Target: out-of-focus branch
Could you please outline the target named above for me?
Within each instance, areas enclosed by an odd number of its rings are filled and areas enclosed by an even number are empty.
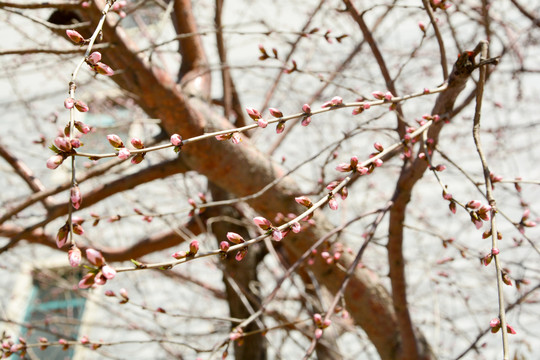
[[[428,0],[423,0],[423,4],[426,11],[427,12],[434,30],[437,41],[439,46],[441,66],[443,74],[443,80],[446,81],[448,77],[448,67],[446,57],[446,52],[443,39],[439,29],[439,27],[432,8]]]
[[[208,64],[202,41],[200,36],[191,36],[179,39],[179,51],[182,56],[182,61],[179,73],[178,79],[183,86],[188,86],[188,92],[199,95],[207,99],[210,95],[211,77],[208,68]],[[191,0],[174,0],[174,11],[173,15],[176,28],[178,34],[193,33],[197,33],[197,26],[192,9]]]
[[[35,177],[30,169],[25,164],[10,153],[4,146],[0,144],[0,156],[6,160],[11,166],[14,170],[28,185],[33,192],[36,193],[43,191],[45,188],[39,179]],[[52,205],[51,200],[52,199],[44,198],[40,200],[47,209]]]
[[[62,0],[60,1],[37,1],[32,3],[28,2],[0,1],[0,8],[8,7],[13,8],[28,9],[32,9],[53,8],[62,9],[75,8],[80,6],[83,0]]]
[[[540,27],[540,19],[537,15],[532,13],[526,9],[516,0],[511,0],[511,1],[520,12],[525,16],[532,21],[535,26]]]
[[[417,157],[415,160],[404,165],[392,199],[394,203],[390,211],[388,253],[393,304],[398,321],[401,338],[401,346],[399,359],[417,359],[422,350],[423,344],[417,336],[417,332],[411,320],[407,300],[407,289],[405,273],[405,261],[403,257],[403,247],[404,223],[407,205],[410,201],[413,188],[422,177],[429,165],[424,158]],[[448,80],[448,86],[446,90],[439,94],[432,112],[433,115],[437,114],[443,119],[448,117],[453,107],[457,97],[463,90],[470,75],[475,68],[474,59],[475,53],[463,52],[456,62]],[[439,121],[428,129],[428,137],[437,143],[439,134],[442,128],[443,121]]]
[[[383,56],[373,36],[371,31],[368,27],[363,18],[363,14],[359,13],[350,0],[343,0],[346,6],[346,10],[350,13],[352,17],[359,26],[365,39],[369,45],[376,60],[388,90],[395,96],[399,95],[395,87],[395,83],[390,74]],[[396,104],[396,112],[398,116],[397,123],[397,131],[400,137],[403,138],[405,134],[405,129],[406,125],[403,119],[403,113],[400,104]]]

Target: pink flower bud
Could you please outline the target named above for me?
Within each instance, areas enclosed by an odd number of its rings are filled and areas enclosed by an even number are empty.
[[[114,72],[112,68],[111,68],[107,65],[101,62],[98,62],[93,68],[96,72],[102,75],[109,76],[115,75],[114,74]]]
[[[58,231],[56,238],[56,243],[58,248],[62,248],[66,243],[67,241],[67,237],[69,233],[69,227],[67,223],[61,227]]]
[[[500,326],[500,320],[497,318],[495,318],[490,321],[490,327],[493,328]]]
[[[87,60],[92,64],[95,65],[99,62],[101,61],[101,53],[97,52],[93,52],[88,56]]]
[[[71,139],[70,143],[72,148],[79,148],[82,144],[80,140],[78,139]]]
[[[79,248],[75,246],[68,251],[68,255],[69,263],[71,266],[76,267],[80,265],[81,261],[82,253],[81,255],[81,250],[79,250]]]
[[[268,121],[264,120],[266,119],[261,118],[257,120],[257,122],[258,126],[262,128],[266,128],[268,124]]]
[[[71,188],[71,192],[70,197],[72,205],[75,209],[79,209],[82,202],[82,196],[79,187],[76,185]]]
[[[74,30],[66,30],[66,33],[70,40],[79,45],[84,44],[86,40],[84,38],[81,34]]]
[[[220,242],[220,250],[224,252],[227,252],[230,247],[229,243],[227,241],[224,241]]]
[[[242,236],[234,232],[228,232],[227,235],[226,235],[229,241],[235,244],[239,244],[245,242],[245,241]]]
[[[294,222],[291,226],[292,231],[295,233],[299,233],[301,230],[301,226],[298,222]]]
[[[89,111],[89,107],[84,102],[80,100],[76,100],[76,102],[74,104],[75,107],[78,111],[83,112],[87,112]]]
[[[446,168],[446,166],[441,164],[440,164],[436,166],[435,169],[436,171],[441,172],[445,170]]]
[[[313,316],[314,321],[317,325],[322,324],[322,317],[320,313],[315,313]]]
[[[104,265],[101,269],[102,273],[105,278],[109,280],[114,278],[116,274],[116,270],[112,267],[108,265]]]
[[[498,248],[492,248],[491,253],[493,255],[498,255],[500,252]]]
[[[105,296],[110,297],[115,297],[116,295],[114,291],[110,290],[106,290],[104,293]]]
[[[283,238],[283,234],[282,232],[278,230],[274,230],[272,233],[272,238],[276,241],[281,241]]]
[[[241,248],[237,253],[235,257],[236,260],[239,261],[243,260],[243,259],[246,255],[248,251],[247,248]]]
[[[393,99],[394,95],[389,91],[387,91],[384,95],[384,99],[388,101],[391,101]]]
[[[86,251],[86,256],[89,262],[98,267],[100,267],[105,264],[104,263],[104,259],[102,254],[98,251],[94,249],[88,248]]]
[[[375,99],[379,100],[383,100],[385,98],[385,94],[381,91],[376,91],[372,93],[372,95]]]
[[[257,110],[253,108],[247,107],[246,110],[248,114],[252,119],[256,121],[258,120],[263,117],[262,116],[261,113]]]
[[[82,278],[78,285],[79,288],[83,289],[91,287],[93,284],[94,286],[95,278],[95,274],[91,273],[88,273]]]
[[[319,328],[318,327],[315,331],[315,337],[316,339],[320,339],[322,337],[323,333],[323,329]]]
[[[46,164],[47,168],[51,169],[55,169],[64,161],[64,157],[61,155],[57,154],[52,156],[48,159]]]
[[[303,126],[308,126],[311,122],[311,117],[309,116],[304,116],[301,122],[302,127]]]
[[[173,134],[170,139],[170,142],[175,146],[181,146],[182,144],[182,137],[178,134]]]
[[[124,288],[121,288],[119,291],[120,296],[125,299],[129,299],[128,291]]]
[[[476,200],[470,200],[466,205],[466,207],[471,209],[474,210],[478,210],[481,206],[482,205],[480,201]]]
[[[173,257],[178,260],[186,257],[186,255],[187,255],[185,251],[179,251],[174,253],[173,252],[172,257]]]
[[[106,136],[110,144],[115,148],[119,148],[124,147],[124,145],[122,141],[118,135],[114,134],[110,134]]]
[[[299,196],[301,197],[296,197],[295,200],[298,204],[302,205],[308,208],[312,207],[313,205],[312,201],[306,196]]]
[[[418,21],[418,25],[421,31],[424,32],[426,31],[426,28],[424,23],[420,21],[419,23]]]
[[[65,108],[68,109],[72,109],[74,107],[75,101],[73,98],[69,97],[65,99],[64,104]]]
[[[377,167],[379,167],[383,165],[383,161],[380,159],[375,159],[373,162],[373,164]]]
[[[372,106],[368,103],[364,103],[363,105],[363,109],[366,110],[367,110]]]
[[[124,160],[128,159],[131,155],[130,151],[126,148],[122,148],[119,150],[118,157],[119,159]]]
[[[197,253],[199,249],[199,242],[196,240],[192,240],[189,246],[191,256],[192,255],[198,254]]]
[[[384,151],[384,148],[381,143],[377,142],[376,141],[373,145],[376,150],[380,152]]]
[[[242,141],[242,137],[241,137],[240,133],[236,132],[232,134],[232,140],[233,144],[238,144]]]
[[[311,114],[311,109],[309,104],[304,104],[302,107],[302,111],[306,114]]]
[[[75,124],[74,124],[77,130],[84,134],[86,134],[90,132],[91,130],[90,126],[81,122],[82,121],[75,121]]]
[[[335,98],[332,98],[331,102],[333,106],[337,106],[342,104],[343,103],[343,99],[341,97],[337,96],[333,97]]]
[[[80,343],[84,345],[89,344],[90,342],[87,336],[85,335],[83,335],[80,340]]]
[[[338,208],[338,205],[337,200],[333,197],[331,198],[330,198],[328,203],[330,208],[330,209],[335,210],[339,209]]]
[[[56,148],[64,152],[68,152],[72,150],[71,144],[68,137],[58,137],[54,139],[54,144]]]
[[[280,121],[276,126],[276,133],[278,134],[282,133],[285,129],[285,123],[284,121]]]
[[[132,138],[131,141],[132,146],[137,149],[142,149],[144,148],[144,144],[143,144],[142,140],[141,140],[137,138]]]
[[[507,332],[510,334],[515,334],[517,333],[513,327],[507,324]]]
[[[336,168],[337,171],[342,172],[347,172],[351,171],[351,168],[350,163],[340,163]]]
[[[270,113],[273,117],[279,118],[283,117],[283,113],[279,110],[274,108],[270,108],[268,109]]]
[[[268,230],[271,228],[272,224],[269,220],[263,217],[255,217],[253,220],[255,224],[261,228],[263,230]]]

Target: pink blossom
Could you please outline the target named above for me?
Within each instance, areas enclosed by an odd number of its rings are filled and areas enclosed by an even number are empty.
[[[235,244],[239,244],[245,242],[245,241],[242,236],[234,232],[228,232],[227,235],[226,235],[229,241]]]
[[[105,264],[101,269],[101,271],[104,277],[109,280],[114,278],[116,274],[116,270],[112,267],[108,265]]]
[[[70,197],[72,205],[75,209],[79,209],[82,202],[82,196],[79,187],[76,185],[71,188],[71,192]]]
[[[86,256],[89,262],[98,267],[100,267],[105,264],[104,263],[104,258],[102,254],[98,251],[94,249],[90,248],[89,247],[86,251]]]
[[[64,157],[61,155],[57,154],[52,156],[48,159],[46,164],[47,168],[51,169],[55,169],[64,161]]]
[[[268,109],[271,115],[276,118],[281,118],[283,117],[283,113],[279,110],[275,108],[270,108]]]
[[[79,45],[84,44],[86,40],[84,38],[81,34],[74,30],[66,30],[66,33],[70,40]]]
[[[92,64],[95,65],[99,62],[101,61],[101,53],[97,52],[93,52],[88,56],[87,60]]]
[[[271,228],[272,224],[268,219],[258,216],[260,217],[256,217],[253,219],[254,223],[258,226],[263,230],[268,230]]]
[[[119,150],[118,157],[119,159],[124,160],[128,159],[131,155],[130,151],[126,148],[122,148]]]
[[[110,144],[115,148],[120,148],[124,146],[123,142],[122,141],[118,135],[114,134],[110,134],[106,136]]]
[[[180,146],[182,143],[182,137],[178,134],[173,134],[170,139],[170,142],[175,146]]]

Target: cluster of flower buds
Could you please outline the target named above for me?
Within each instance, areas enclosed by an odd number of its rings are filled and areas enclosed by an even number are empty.
[[[129,296],[127,291],[125,288],[121,288],[119,291],[119,296],[118,296],[120,299],[119,303],[122,304],[129,302]],[[105,292],[105,296],[112,297],[117,297],[116,293],[114,291],[110,290],[106,290]]]
[[[351,158],[349,163],[343,163],[339,164],[336,168],[337,171],[342,172],[357,172],[361,175],[365,175],[369,172],[368,168],[363,166],[358,162],[358,158],[355,156],[351,157]]]
[[[268,124],[268,121],[262,118],[262,117],[261,113],[257,110],[253,108],[249,108],[249,106],[246,110],[249,116],[250,117],[255,121],[257,122],[258,126],[262,128],[266,128]]]
[[[100,61],[102,57],[101,53],[96,51],[97,52],[93,52],[86,58],[86,62],[89,67],[94,71],[99,74],[107,76],[111,76],[115,74],[112,68],[106,64]]]
[[[245,241],[242,236],[234,232],[228,232],[226,236],[227,236],[228,241],[229,241],[234,244],[241,244],[245,242]],[[248,249],[249,248],[245,247],[241,249],[240,249],[235,256],[236,261],[240,261],[247,255]],[[227,241],[222,241],[220,244],[220,249],[224,255],[226,254],[229,249],[230,245]]]
[[[272,56],[268,54],[268,53],[262,44],[259,44],[258,47],[261,54],[259,57],[259,60],[263,61],[270,58],[278,59],[278,52],[276,48],[272,48]]]
[[[81,112],[87,112],[90,110],[89,109],[88,105],[81,100],[76,100],[70,97],[69,97],[64,100],[64,107],[69,110],[70,109],[74,108]]]
[[[267,234],[271,234],[273,239],[276,241],[278,241],[282,240],[284,236],[282,232],[275,227],[273,225],[270,220],[260,216],[258,217],[253,218],[254,223],[262,230],[266,232]]]
[[[529,209],[525,209],[521,219],[518,225],[519,230],[522,234],[525,232],[525,228],[528,227],[534,227],[538,224],[536,222],[529,220],[530,215],[530,211]]]
[[[328,249],[328,250],[321,251],[320,255],[325,262],[329,265],[332,264],[340,259],[344,251],[343,244],[339,243],[335,243],[333,247],[334,247],[333,250]]]
[[[297,215],[293,213],[289,213],[286,217],[283,213],[279,212],[275,215],[274,221],[275,223],[279,223],[283,224],[284,223],[289,222],[297,217]],[[281,231],[284,237],[291,231],[294,233],[298,233],[302,231],[302,226],[297,222],[295,221],[290,224],[289,225],[288,227]]]
[[[221,134],[216,136],[215,138],[219,141],[223,141],[231,139],[234,144],[239,144],[242,140],[240,133],[236,132],[230,132],[232,133],[225,134]]]
[[[430,4],[434,11],[438,10],[436,9],[446,10],[452,6],[452,4],[446,0],[430,0]]]
[[[154,216],[146,215],[140,210],[141,209],[135,208],[133,209],[135,213],[142,216],[142,220],[148,222],[148,223],[152,222]]]
[[[199,249],[199,244],[198,240],[192,240],[189,245],[189,249],[186,253],[186,251],[181,251],[173,253],[172,256],[173,257],[178,260],[185,258],[188,258],[193,257],[198,253]]]
[[[331,325],[331,320],[323,320],[322,315],[316,312],[313,316],[314,322],[317,328],[316,327],[315,333],[315,337],[316,339],[320,339],[322,337],[323,331],[326,328]]]
[[[57,231],[56,243],[58,248],[62,248],[66,244],[70,230],[69,222],[67,222]],[[82,227],[82,223],[85,221],[81,218],[73,215],[72,219],[72,223],[73,233],[79,235],[84,235],[84,230]]]
[[[115,134],[109,134],[108,136],[107,134],[107,139],[112,147],[114,147],[118,152],[117,157],[122,160],[126,160],[131,156],[131,152],[124,146],[124,144],[119,136]]]
[[[366,110],[370,109],[371,105],[370,103],[366,102],[364,103],[358,107],[354,108],[352,112],[352,115],[356,115],[360,114],[365,110]],[[366,100],[364,98],[360,98],[356,100],[359,102],[362,102]]]
[[[331,99],[331,100],[324,103],[323,104],[321,107],[322,108],[332,108],[339,107],[343,105],[343,100],[341,97],[337,96],[336,96]]]
[[[284,69],[283,72],[287,74],[290,74],[296,71],[298,71],[298,67],[296,61],[294,60],[292,60],[292,67],[289,69]]]
[[[491,332],[493,333],[497,333],[501,328],[501,323],[499,319],[500,318],[495,318],[490,321]],[[516,334],[516,333],[515,329],[511,326],[507,324],[506,326],[508,334]]]
[[[443,189],[442,195],[444,199],[449,201],[449,207],[450,211],[454,214],[456,214],[456,204],[453,198],[453,196],[452,194],[447,192],[446,189]]]
[[[311,108],[309,104],[305,104],[302,106],[302,110],[304,114],[302,119],[301,124],[303,126],[308,126],[311,122]]]
[[[89,262],[96,267],[93,267],[81,280],[78,285],[80,289],[88,288],[94,285],[103,285],[109,280],[113,279],[116,274],[116,270],[112,267],[106,264],[105,260],[103,256],[99,251],[90,248],[86,250],[86,256]]]
[[[468,209],[470,209],[471,222],[475,225],[478,230],[483,226],[483,221],[489,221],[490,217],[491,206],[486,204],[482,205],[480,201],[476,200],[471,200],[464,206]]]
[[[117,13],[121,19],[126,17],[126,14],[124,10],[123,10],[127,5],[127,1],[125,0],[117,0],[113,5],[110,10]]]

